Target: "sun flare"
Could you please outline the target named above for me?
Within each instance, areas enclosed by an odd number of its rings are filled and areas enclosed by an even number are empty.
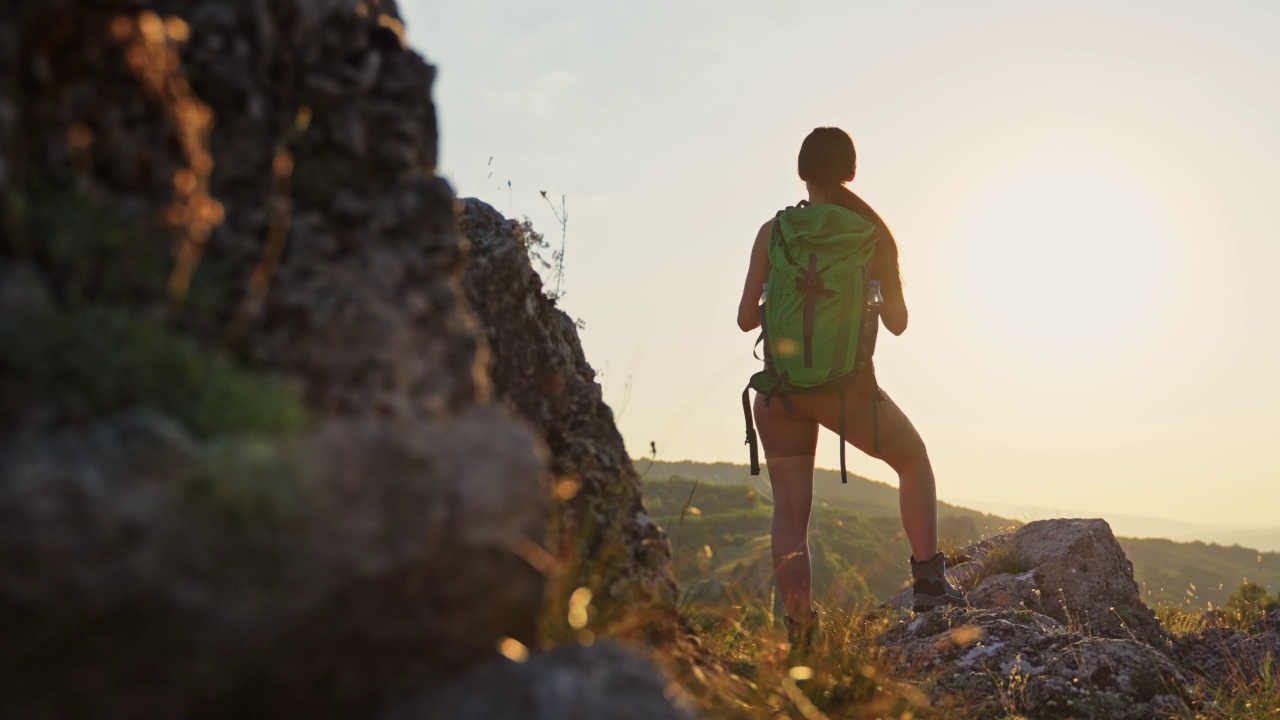
[[[971,299],[977,312],[1005,342],[1040,356],[1046,354],[1098,355],[1154,323],[1165,275],[1166,234],[1138,191],[1124,183],[1092,171],[1059,169],[1021,175],[995,188],[975,211],[966,242],[967,277],[975,278]]]

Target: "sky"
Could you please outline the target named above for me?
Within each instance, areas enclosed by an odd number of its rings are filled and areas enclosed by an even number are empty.
[[[511,218],[528,218],[553,246],[565,245],[561,307],[585,324],[583,344],[634,458],[656,443],[658,459],[747,462],[739,394],[758,364],[735,320],[751,243],[762,222],[805,195],[794,168],[800,142],[814,126],[835,125],[849,131],[858,149],[858,175],[850,185],[885,218],[899,242],[911,325],[900,338],[882,332],[876,358],[879,382],[907,413],[928,444],[941,499],[1160,517],[1195,523],[1280,526],[1280,219],[1275,212],[1280,186],[1280,3],[1083,0],[1071,3],[851,1],[796,4],[754,0],[622,3],[563,0],[399,0],[411,45],[439,69],[434,89],[441,135],[439,169],[460,196],[478,196]],[[850,450],[852,472],[897,484],[890,467]],[[826,432],[818,448],[818,466],[838,466],[837,439]],[[540,191],[568,210],[563,226]]]

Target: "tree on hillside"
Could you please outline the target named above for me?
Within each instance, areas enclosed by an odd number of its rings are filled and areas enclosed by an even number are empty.
[[[1280,608],[1280,592],[1275,596],[1268,599],[1266,588],[1259,584],[1246,581],[1236,589],[1227,601],[1226,606],[1227,610],[1237,615],[1246,622],[1253,622],[1264,615]]]

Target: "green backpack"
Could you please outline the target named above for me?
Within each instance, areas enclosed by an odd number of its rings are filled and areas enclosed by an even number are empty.
[[[842,482],[847,482],[845,463],[845,387],[871,362],[879,320],[879,306],[866,303],[870,268],[876,245],[876,225],[858,214],[838,205],[801,203],[777,213],[769,243],[770,267],[761,311],[761,333],[756,345],[763,344],[765,369],[753,375],[742,395],[752,475],[759,475],[758,449],[750,402],[751,390],[764,395],[767,406],[776,396],[790,413],[790,393],[836,393],[841,397],[840,452]],[[878,423],[875,410],[876,402],[871,402],[876,449],[879,453]]]

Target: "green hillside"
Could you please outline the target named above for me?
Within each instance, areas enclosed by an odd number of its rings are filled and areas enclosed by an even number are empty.
[[[752,478],[745,466],[722,463],[672,463],[637,461],[637,467],[644,475],[646,501],[652,517],[668,531],[673,545],[676,572],[689,604],[739,598],[769,601],[773,586],[769,543],[772,506],[767,474]],[[843,486],[836,471],[818,470],[815,474],[815,507],[810,531],[815,592],[832,593],[848,602],[885,600],[907,581],[909,548],[901,529],[895,487],[852,475]],[[1222,606],[1243,581],[1258,583],[1274,594],[1280,587],[1280,553],[1263,553],[1243,547],[1159,539],[1117,538],[1134,566],[1135,576],[1149,605],[1177,605],[1193,609]],[[939,503],[939,530],[944,546],[959,547],[1017,526],[1015,521]]]
[[[814,480],[815,505],[851,512],[862,516],[899,518],[898,489],[889,484],[850,474],[846,485],[841,483],[839,471],[816,468]],[[667,462],[643,459],[635,461],[636,469],[642,473],[646,482],[675,478],[693,480],[705,485],[751,486],[766,496],[771,495],[767,469],[762,467],[760,476],[750,476],[747,466],[727,463]],[[1021,524],[1016,521],[940,502],[938,508],[940,537],[958,542],[968,542],[972,539],[994,535]]]
[[[1261,585],[1272,593],[1280,589],[1280,553],[1264,553],[1248,548],[1199,542],[1176,542],[1171,540],[1118,538],[1135,569],[1135,575],[1148,605],[1175,604],[1202,609],[1209,603],[1219,608],[1245,580]]]
[[[651,516],[667,529],[672,542],[676,572],[688,602],[768,606],[773,584],[770,550],[771,501],[767,495],[745,485],[719,485],[680,478],[646,481],[645,494]],[[819,596],[832,596],[849,603],[885,599],[906,582],[909,550],[897,519],[885,516],[866,516],[825,506],[815,507],[811,528],[810,548],[814,570],[814,587]]]

